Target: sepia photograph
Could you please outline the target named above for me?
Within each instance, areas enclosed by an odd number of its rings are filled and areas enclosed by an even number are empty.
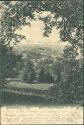
[[[78,124],[83,125],[83,64],[83,0],[25,0],[21,1],[17,0],[10,1],[6,1],[2,0],[4,1],[0,1],[0,125],[43,125],[54,124],[56,125],[61,124],[65,125],[72,124],[76,125]]]

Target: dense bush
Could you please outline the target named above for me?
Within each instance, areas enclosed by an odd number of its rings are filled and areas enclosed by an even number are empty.
[[[33,64],[29,58],[28,59],[26,63],[26,67],[25,65],[23,72],[23,76],[21,77],[23,77],[23,81],[27,82],[28,83],[33,82],[35,78],[36,74],[33,67]]]
[[[44,82],[49,83],[53,83],[54,82],[54,78],[52,76],[49,72],[46,73],[44,69],[42,69],[39,74],[38,80],[40,81],[38,82],[42,82],[46,83]]]
[[[64,103],[78,103],[83,102],[83,68],[81,64],[78,64],[80,63],[76,60],[73,62],[74,61],[68,62],[64,61],[62,65],[64,66],[61,66],[58,68],[62,67],[61,68],[60,70],[59,68],[60,72],[56,74],[60,76],[57,76],[58,78],[60,77],[60,80],[57,79],[55,82],[55,84],[51,89],[50,87],[49,94],[50,96],[54,98],[54,101]],[[56,64],[55,67],[56,69]],[[71,64],[73,63],[73,65]],[[57,69],[56,70],[57,72]]]

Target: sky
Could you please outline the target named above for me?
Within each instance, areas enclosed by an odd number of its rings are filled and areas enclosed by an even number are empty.
[[[34,12],[35,18],[35,20],[31,20],[31,26],[28,25],[21,27],[15,31],[15,33],[26,36],[26,39],[25,40],[21,40],[21,42],[16,46],[14,46],[14,42],[16,41],[12,40],[11,42],[11,46],[12,45],[17,48],[18,46],[22,48],[29,46],[39,46],[37,45],[43,46],[52,47],[50,48],[56,49],[60,51],[64,49],[66,45],[70,45],[69,44],[68,42],[62,42],[60,38],[60,30],[57,30],[56,26],[54,27],[53,28],[51,34],[50,33],[49,37],[45,37],[43,36],[44,26],[45,26],[43,21],[38,19],[40,18],[38,17],[44,17],[48,16],[48,15],[52,17],[52,20],[54,15],[50,13],[52,12],[46,11],[41,11],[40,13]],[[0,4],[0,19],[2,14],[1,13],[3,10],[1,5],[1,1]],[[17,3],[13,1],[13,4]],[[61,20],[61,17],[58,19]],[[26,22],[28,20],[27,18]]]
[[[54,16],[52,15],[51,14],[51,13],[47,11],[48,12],[44,11],[46,12],[36,13],[35,11],[34,15],[35,13],[35,20],[31,20],[31,26],[27,25],[22,27],[19,28],[21,29],[18,29],[14,32],[20,35],[25,35],[26,37],[26,39],[21,41],[18,45],[19,46],[30,46],[28,45],[32,46],[32,45],[36,46],[40,45],[43,46],[47,46],[61,49],[64,48],[65,44],[61,41],[59,32],[61,32],[55,27],[53,27],[51,34],[50,33],[49,37],[45,37],[43,36],[44,26],[45,26],[43,21],[38,19],[40,18],[38,17],[46,17],[48,15]],[[12,42],[14,42],[13,40]]]
[[[22,35],[26,36],[26,39],[21,40],[21,41],[17,46],[21,47],[28,46],[33,46],[31,45],[36,46],[40,45],[43,46],[47,46],[57,49],[55,48],[62,49],[63,49],[67,43],[63,43],[60,38],[60,30],[56,30],[58,29],[55,27],[53,27],[51,34],[50,33],[49,37],[45,37],[43,36],[44,28],[45,26],[43,21],[38,19],[40,18],[38,17],[45,17],[49,15],[53,18],[54,15],[50,13],[52,12],[47,11],[43,11],[39,13],[35,12],[34,11],[35,19],[36,20],[31,20],[31,26],[27,25],[22,27],[19,28],[21,29],[18,29],[14,32],[20,35]],[[14,45],[14,42],[16,41],[12,40],[11,43],[11,45]]]

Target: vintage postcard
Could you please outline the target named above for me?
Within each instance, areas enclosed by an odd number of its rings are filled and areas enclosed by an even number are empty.
[[[83,0],[35,0],[17,1],[0,1],[0,125],[30,125],[34,124],[38,125],[43,124],[43,125],[50,124],[56,124],[54,125],[63,124],[75,124],[75,125],[79,124],[83,125]]]

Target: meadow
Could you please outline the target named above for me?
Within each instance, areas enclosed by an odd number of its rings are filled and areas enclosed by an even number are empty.
[[[14,105],[17,104],[21,105],[22,104],[29,104],[27,103],[31,104],[29,103],[37,104],[35,103],[39,104],[38,103],[40,104],[43,103],[41,104],[45,103],[49,103],[50,100],[52,100],[52,98],[48,93],[49,89],[53,86],[53,84],[43,83],[38,84],[40,83],[35,83],[27,84],[29,83],[17,82],[13,81],[11,82],[6,84],[4,88],[3,87],[2,96],[2,105],[9,103]]]
[[[50,88],[51,84],[47,83],[27,83],[21,82],[17,82],[13,81],[15,82],[11,82],[6,85],[7,88],[14,88],[19,89],[17,88],[22,89],[28,89],[26,88],[30,89],[41,90],[48,90]]]
[[[13,81],[6,84],[5,87],[2,92],[2,99],[1,116],[1,123],[2,125],[5,124],[13,125],[13,123],[17,125],[22,124],[22,125],[25,124],[83,124],[83,108],[81,105],[77,104],[62,104],[55,102],[53,102],[52,98],[49,94],[50,89],[53,85],[54,84],[42,83],[35,83],[27,84],[29,83],[18,82]]]

